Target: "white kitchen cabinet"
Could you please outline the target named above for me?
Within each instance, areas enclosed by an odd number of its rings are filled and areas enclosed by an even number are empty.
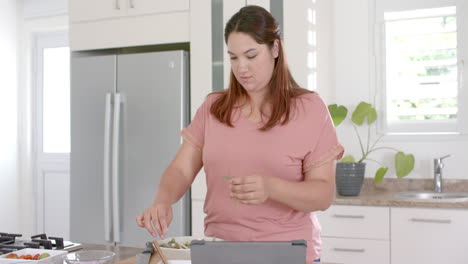
[[[127,0],[128,2],[127,15],[142,15],[154,13],[177,12],[184,11],[188,11],[190,7],[190,3],[189,0],[173,0],[169,1],[165,0]],[[197,1],[194,2],[196,5]]]
[[[390,211],[388,207],[350,206],[332,205],[328,210],[316,213],[322,228],[322,253],[321,260],[325,262],[331,262],[351,264],[382,263],[390,263],[390,234],[389,227]]]
[[[99,1],[91,0],[69,0],[69,10],[70,22],[77,22],[94,20],[99,19],[107,19],[125,15],[125,10],[120,0],[103,0]]]
[[[468,210],[445,209],[407,208],[391,208],[391,253],[392,263],[405,264],[422,263],[427,264],[450,263],[457,264],[468,263]]]
[[[427,264],[450,263],[468,263],[468,253],[467,249],[468,241],[468,210],[464,209],[414,208],[334,205],[325,211],[316,213],[322,226],[322,261],[351,264],[355,263],[364,264],[382,263],[403,264],[423,263]]]
[[[372,239],[389,240],[389,207],[351,206],[334,205],[325,211],[316,213],[322,226],[322,236],[331,237],[361,238],[368,239]]]
[[[170,1],[160,0],[103,0],[99,1],[91,0],[69,0],[70,10],[70,22],[81,22],[95,20],[129,16],[180,11],[185,11],[189,10],[189,0],[174,0]]]
[[[72,51],[104,49],[112,48],[190,42],[190,4],[189,0],[175,0],[171,1],[155,0],[105,0],[101,1],[83,0],[70,0],[69,5],[70,29],[70,47]]]
[[[389,241],[380,240],[358,239],[340,238],[322,237],[322,254],[321,261],[326,262],[353,264],[389,264],[390,262]],[[419,263],[418,261],[413,263]]]

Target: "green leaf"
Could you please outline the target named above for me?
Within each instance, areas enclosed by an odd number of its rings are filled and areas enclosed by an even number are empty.
[[[360,125],[362,125],[365,119],[366,118],[371,107],[371,105],[367,103],[363,102],[360,102],[354,111],[352,115],[352,120],[355,124]]]
[[[346,118],[348,111],[346,107],[341,105],[339,106],[336,104],[332,104],[328,106],[328,109],[332,118],[334,125],[337,126]]]
[[[377,112],[375,108],[373,108],[371,104],[364,102],[360,102],[354,111],[352,115],[352,120],[354,124],[361,126],[364,122],[366,118],[369,125],[376,121],[377,117]]]
[[[354,157],[352,155],[348,155],[344,157],[340,160],[340,162],[347,163],[354,163],[355,161]]]
[[[379,168],[377,171],[376,171],[374,179],[374,183],[377,184],[381,183],[385,175],[388,170],[388,168],[384,167]]]
[[[414,156],[411,154],[406,155],[402,152],[398,152],[395,156],[395,163],[396,173],[398,178],[401,178],[406,176],[413,170],[415,161]]]
[[[371,109],[370,109],[367,117],[368,119],[368,123],[369,125],[376,121],[377,117],[377,112],[375,108],[371,107]]]

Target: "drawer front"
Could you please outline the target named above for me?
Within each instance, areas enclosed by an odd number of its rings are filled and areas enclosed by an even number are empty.
[[[389,207],[353,206],[333,205],[326,211],[316,213],[322,227],[322,236],[334,237],[357,238],[378,239],[385,240],[389,240],[389,229],[390,225],[389,220]]]
[[[336,263],[353,264],[390,264],[390,251],[389,242],[390,241],[357,239],[335,238],[322,237],[322,250],[321,261],[324,262]]]
[[[400,264],[423,263],[427,264],[446,263],[468,263],[468,210],[445,209],[399,208],[391,208],[391,228],[392,262]]]

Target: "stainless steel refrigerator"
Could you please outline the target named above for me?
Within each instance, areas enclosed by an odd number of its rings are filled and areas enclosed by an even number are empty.
[[[146,230],[136,226],[135,217],[150,205],[154,197],[160,177],[175,155],[182,141],[179,132],[189,121],[188,56],[187,51],[173,51],[118,54],[109,51],[95,52],[73,52],[71,62],[71,161],[70,240],[77,242],[115,244],[127,246],[145,247],[145,241],[153,240]],[[173,206],[174,217],[166,236],[190,235],[190,194],[186,193],[184,197]]]

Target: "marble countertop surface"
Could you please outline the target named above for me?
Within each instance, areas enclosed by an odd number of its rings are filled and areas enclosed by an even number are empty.
[[[342,196],[338,194],[337,195],[334,202],[335,205],[351,205],[374,206],[407,207],[419,207],[442,208],[454,208],[468,209],[468,201],[440,200],[425,200],[403,199],[395,197],[395,193],[406,191],[422,191],[433,192],[433,179],[384,179],[379,185],[375,185],[372,178],[365,178],[360,194],[357,196]],[[468,180],[462,179],[445,179],[443,183],[443,192],[463,192],[468,193]]]

